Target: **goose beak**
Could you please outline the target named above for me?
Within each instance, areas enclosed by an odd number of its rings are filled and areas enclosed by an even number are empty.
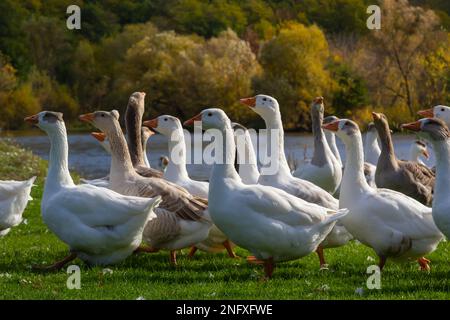
[[[381,119],[381,115],[380,113],[372,112],[372,116],[374,120],[379,120]]]
[[[91,134],[94,138],[100,142],[103,142],[106,138],[106,134],[105,134],[102,132],[91,132]]]
[[[158,118],[153,118],[155,119],[148,120],[143,122],[143,125],[150,128],[157,128],[158,126]]]
[[[24,121],[32,125],[37,125],[39,123],[39,119],[37,114],[35,115],[29,116],[24,118]]]
[[[315,103],[313,104],[323,104],[324,100],[324,98],[322,97],[316,97],[313,102]]]
[[[240,103],[241,103],[250,107],[253,108],[256,106],[256,98],[254,97],[249,97],[251,98],[246,98],[240,99]]]
[[[432,118],[434,117],[434,113],[433,108],[429,108],[431,109],[427,109],[418,111],[418,115],[419,115],[426,118]]]
[[[337,132],[339,128],[339,120],[335,120],[337,121],[334,121],[330,123],[322,125],[322,128],[330,131]]]
[[[403,124],[402,123],[401,128],[407,129],[412,131],[416,131],[416,132],[421,130],[421,123],[418,121],[414,122],[408,123],[407,124]]]
[[[183,123],[183,125],[187,126],[189,125],[193,125],[194,123],[194,122],[198,121],[202,121],[202,115],[201,113],[188,120]]]
[[[79,116],[79,120],[85,122],[91,122],[93,121],[95,116],[94,113],[86,113],[88,114],[83,114]]]
[[[427,159],[429,159],[430,156],[427,150],[423,150],[422,155],[423,153],[423,156]]]

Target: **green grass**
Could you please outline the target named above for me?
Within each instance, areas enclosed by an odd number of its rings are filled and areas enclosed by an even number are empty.
[[[432,269],[430,273],[419,271],[417,263],[396,264],[388,261],[382,274],[380,290],[370,290],[366,288],[366,268],[377,262],[371,261],[375,256],[371,249],[357,243],[353,243],[344,247],[325,251],[330,270],[319,270],[316,254],[291,262],[278,264],[271,281],[262,282],[258,280],[263,276],[262,267],[247,264],[244,259],[230,259],[224,253],[216,254],[198,253],[191,261],[187,257],[187,251],[179,254],[177,267],[170,266],[167,252],[133,255],[120,264],[108,266],[113,272],[103,272],[103,267],[90,267],[79,260],[73,261],[81,268],[81,290],[71,290],[66,287],[68,275],[65,270],[51,273],[39,273],[30,269],[33,264],[50,263],[65,256],[68,248],[50,232],[43,223],[40,214],[40,200],[43,188],[43,180],[41,177],[32,193],[35,200],[30,202],[24,214],[27,222],[16,227],[6,236],[0,239],[0,299],[134,299],[141,297],[148,299],[450,299],[449,272],[450,246],[448,242],[441,243],[437,251],[430,255]],[[38,160],[31,171],[43,175],[42,164]],[[249,253],[242,249],[237,249],[238,256],[244,257]],[[358,288],[363,288],[362,296],[354,292]],[[20,173],[8,173],[19,177]]]

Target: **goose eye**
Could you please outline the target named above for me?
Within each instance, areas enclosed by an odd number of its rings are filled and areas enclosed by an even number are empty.
[[[441,108],[441,111],[444,112],[446,110],[443,108]]]
[[[210,112],[209,111],[208,116],[212,116],[212,113]]]
[[[263,98],[263,101],[267,101],[267,98]]]
[[[166,119],[165,117],[164,121],[168,121],[167,117]]]
[[[101,114],[101,117],[105,117],[105,114]]]

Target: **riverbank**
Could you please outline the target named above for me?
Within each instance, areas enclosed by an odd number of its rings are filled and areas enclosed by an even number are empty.
[[[40,210],[46,162],[16,146],[0,141],[0,163],[8,163],[8,168],[0,166],[0,179],[16,176],[24,179],[36,174],[40,177],[32,191],[32,199],[24,213],[24,222],[11,230],[8,235],[0,239],[0,299],[220,299],[426,299],[450,299],[449,269],[450,247],[449,242],[441,243],[438,250],[427,257],[432,261],[430,273],[419,271],[417,263],[397,264],[388,262],[382,276],[380,290],[367,290],[366,282],[369,276],[366,272],[367,267],[376,263],[376,258],[372,250],[356,242],[341,248],[324,251],[329,265],[329,270],[319,270],[319,262],[315,254],[287,263],[280,263],[275,270],[273,279],[266,282],[259,281],[263,273],[262,267],[247,264],[245,259],[229,259],[225,253],[213,254],[199,253],[191,260],[187,258],[188,249],[179,254],[178,267],[170,266],[168,252],[133,255],[117,265],[102,267],[89,267],[78,259],[74,261],[81,269],[81,290],[69,290],[66,285],[69,275],[66,270],[50,273],[40,273],[32,270],[31,265],[50,263],[65,256],[67,252],[67,246],[51,233],[42,221]],[[245,257],[250,253],[238,247],[237,254],[241,257]]]

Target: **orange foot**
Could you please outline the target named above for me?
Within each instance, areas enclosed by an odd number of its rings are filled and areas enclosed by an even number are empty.
[[[418,262],[422,271],[430,271],[431,267],[430,269],[429,263],[432,262],[424,257],[418,259]]]
[[[248,256],[246,259],[248,263],[261,265],[265,264],[265,261],[263,260],[258,259],[254,256]]]

